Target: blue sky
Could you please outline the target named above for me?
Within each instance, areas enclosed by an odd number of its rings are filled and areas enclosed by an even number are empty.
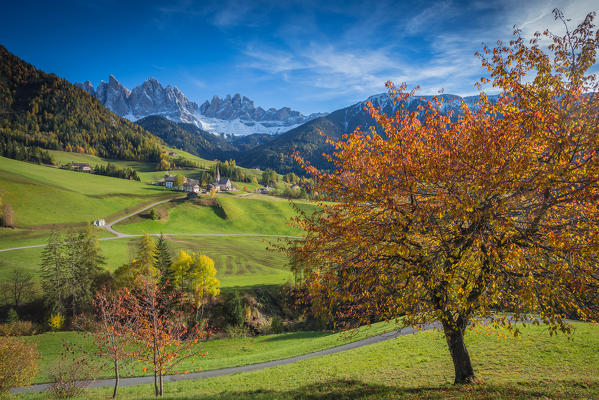
[[[482,74],[479,61],[474,55],[483,42],[492,44],[499,40],[510,40],[513,25],[521,26],[526,36],[548,27],[558,32],[562,28],[552,19],[551,10],[557,6],[576,23],[588,12],[599,9],[596,1],[521,1],[339,1],[273,1],[231,0],[209,1],[176,0],[160,2],[152,1],[55,1],[1,0],[0,43],[13,53],[47,72],[52,72],[73,82],[90,80],[95,86],[111,74],[130,89],[150,77],[178,87],[192,100],[201,103],[215,95],[242,93],[264,108],[288,106],[305,113],[336,110],[384,91],[384,81],[405,82],[412,86],[421,85],[421,94],[431,94],[443,89],[447,93],[466,95],[475,94],[474,83]]]

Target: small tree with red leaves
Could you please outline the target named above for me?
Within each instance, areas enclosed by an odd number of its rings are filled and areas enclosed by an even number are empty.
[[[181,309],[181,292],[174,290],[170,290],[151,281],[145,281],[132,294],[131,301],[126,304],[128,319],[133,322],[127,329],[136,345],[138,351],[134,354],[135,358],[151,367],[154,373],[154,387],[156,396],[163,396],[163,376],[171,372],[175,366],[185,359],[201,354],[201,349],[198,343],[207,336],[208,332],[199,328],[197,324],[190,327],[186,324],[185,316]]]
[[[85,332],[92,337],[94,347],[92,351],[73,344],[66,346],[72,352],[75,345],[78,351],[94,357],[106,360],[112,364],[114,371],[115,383],[112,397],[116,399],[120,376],[120,368],[133,358],[134,353],[130,351],[134,342],[132,337],[129,333],[136,323],[135,316],[130,315],[128,305],[135,299],[127,289],[111,292],[105,290],[98,292],[94,301],[95,319],[91,319],[86,316],[80,316],[74,320],[74,327]]]

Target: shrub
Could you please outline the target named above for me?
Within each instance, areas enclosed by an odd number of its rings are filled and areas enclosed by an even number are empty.
[[[63,327],[65,320],[64,316],[61,315],[63,314],[57,313],[51,315],[48,322],[49,327],[54,331],[58,331],[59,330]]]
[[[11,388],[28,385],[32,381],[37,374],[38,369],[39,357],[35,344],[31,344],[20,338],[12,337],[0,337],[0,397],[7,396]]]
[[[252,336],[252,334],[249,328],[245,326],[239,326],[227,325],[225,328],[224,332],[227,338],[243,338]]]
[[[19,321],[19,317],[17,313],[14,309],[15,308],[10,308],[7,315],[6,322],[9,324],[14,323]]]
[[[14,212],[10,204],[5,204],[3,207],[2,213],[0,216],[0,226],[7,227],[13,227],[14,225]]]
[[[243,325],[245,321],[245,316],[244,307],[240,296],[238,292],[234,290],[227,298],[225,302],[225,311],[230,325],[239,327]]]
[[[51,382],[47,391],[51,397],[61,399],[70,398],[81,395],[86,387],[90,384],[99,371],[90,362],[87,358],[80,356],[76,356],[72,357],[63,353],[63,356],[50,366],[48,376]]]
[[[271,329],[273,333],[278,334],[283,332],[284,328],[281,318],[278,316],[274,316],[272,319],[271,325]]]
[[[150,214],[150,218],[155,221],[159,219],[159,214],[155,209],[151,209]]]
[[[0,336],[29,336],[33,335],[37,333],[37,326],[30,321],[19,321],[11,323],[0,324]]]

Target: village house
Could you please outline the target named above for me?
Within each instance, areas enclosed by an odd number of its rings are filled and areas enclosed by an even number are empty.
[[[188,193],[196,193],[196,194],[200,192],[200,189],[199,180],[193,179],[187,179],[187,183],[186,181],[183,186],[183,191],[187,192]]]
[[[164,186],[167,188],[173,188],[175,180],[175,176],[174,175],[166,174],[164,178],[163,177]]]
[[[76,171],[89,172],[90,172],[93,170],[91,166],[87,163],[77,163],[73,162],[71,165],[71,168]]]
[[[106,225],[105,220],[106,219],[100,219],[93,221],[93,225],[99,227],[104,227]]]

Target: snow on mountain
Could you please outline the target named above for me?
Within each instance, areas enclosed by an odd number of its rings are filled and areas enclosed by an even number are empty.
[[[373,106],[388,114],[394,113],[401,105],[411,111],[416,110],[417,106],[426,104],[427,101],[431,101],[435,96],[431,95],[415,95],[410,98],[407,104],[402,102],[395,104],[388,93],[382,93],[368,97],[366,100],[354,104],[344,109],[344,123],[346,131],[350,131],[359,125],[370,125],[365,122],[371,119],[364,110],[368,101],[372,102]],[[456,113],[460,113],[463,102],[470,108],[476,108],[476,103],[480,100],[480,96],[469,96],[463,97],[451,94],[442,94],[436,96],[441,98],[442,102],[440,112],[445,113],[452,111]],[[491,102],[495,102],[499,95],[489,95],[488,97]]]
[[[279,109],[272,108],[265,110],[260,107],[255,107],[254,102],[248,98],[239,94],[229,95],[222,99],[217,96],[198,107],[197,103],[191,101],[176,87],[169,86],[164,87],[154,78],[149,79],[139,86],[130,91],[118,82],[114,76],[110,75],[108,84],[102,80],[95,91],[90,81],[74,84],[96,97],[110,110],[127,119],[135,121],[150,115],[161,115],[175,122],[193,123],[200,128],[215,134],[240,135],[247,135],[256,133],[277,134],[285,132],[305,122],[326,114],[311,114],[306,116],[287,107]]]

